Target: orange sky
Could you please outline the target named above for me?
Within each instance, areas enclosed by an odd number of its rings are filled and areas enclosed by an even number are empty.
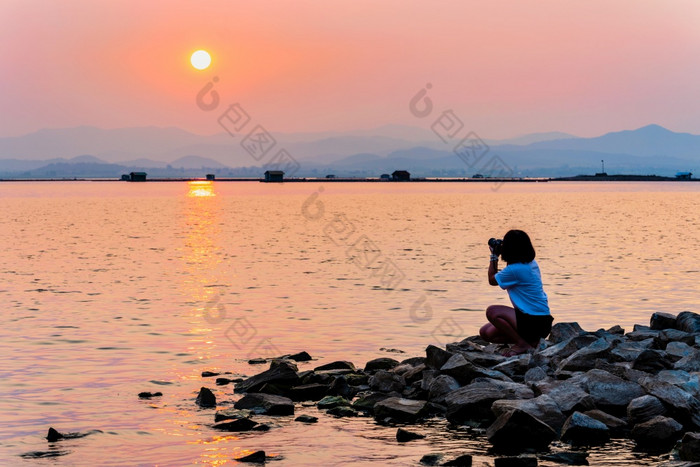
[[[429,81],[433,86],[430,96],[439,110],[452,108],[467,126],[487,138],[509,137],[537,131],[565,131],[585,137],[657,123],[674,130],[700,134],[700,4],[696,1],[393,1],[212,1],[172,0],[167,2],[68,0],[61,2],[5,0],[0,5],[0,109],[0,136],[15,136],[39,129],[91,125],[108,128],[134,126],[174,126],[204,134],[220,131],[215,119],[220,112],[204,112],[195,105],[195,94],[214,76],[220,77],[216,87],[223,105],[239,101],[255,120],[273,132],[367,129],[390,123],[426,125],[408,112],[408,100]],[[210,69],[198,72],[189,65],[189,55],[198,48],[208,49],[215,59]]]

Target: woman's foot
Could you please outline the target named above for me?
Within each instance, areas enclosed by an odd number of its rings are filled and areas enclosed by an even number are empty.
[[[520,345],[514,345],[500,354],[506,357],[510,357],[527,353],[535,349],[533,346],[527,345],[522,346]]]

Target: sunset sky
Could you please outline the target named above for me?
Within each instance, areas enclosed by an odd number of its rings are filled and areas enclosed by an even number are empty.
[[[145,126],[176,126],[202,135],[221,131],[216,122],[220,110],[205,112],[195,105],[195,95],[215,76],[219,78],[215,88],[221,98],[221,112],[227,104],[238,102],[271,132],[301,132],[364,129],[389,124],[426,125],[408,111],[408,101],[427,83],[433,84],[429,95],[438,109],[453,109],[466,125],[486,138],[505,138],[533,132],[564,131],[585,137],[657,123],[675,131],[700,133],[700,1],[393,1],[211,1],[173,0],[169,2],[69,0],[64,1],[4,0],[0,5],[0,109],[0,136],[19,136],[39,129],[91,125],[106,128]],[[197,48],[212,53],[212,67],[202,71],[194,70],[188,59]]]

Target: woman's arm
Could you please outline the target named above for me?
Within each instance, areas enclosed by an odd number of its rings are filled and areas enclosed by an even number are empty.
[[[498,256],[493,254],[492,253],[491,257],[488,270],[488,280],[490,285],[495,286],[499,285],[495,278],[495,276],[498,271]]]

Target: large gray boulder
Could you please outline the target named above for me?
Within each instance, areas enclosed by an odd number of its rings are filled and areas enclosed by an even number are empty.
[[[435,369],[439,369],[455,354],[440,348],[433,345],[429,345],[426,349],[426,357],[425,364],[428,368]]]
[[[426,401],[418,400],[413,400],[395,397],[391,397],[376,403],[373,408],[374,414],[374,418],[380,422],[388,418],[394,421],[408,423],[414,423],[419,419],[427,415],[427,405]]]
[[[560,363],[559,370],[570,371],[586,371],[595,367],[595,360],[598,358],[605,358],[613,347],[613,343],[609,340],[605,338],[600,338],[589,345],[575,352]]]
[[[636,442],[638,447],[647,450],[659,448],[669,448],[673,446],[676,441],[680,440],[683,434],[683,425],[672,418],[661,416],[657,416],[645,422],[635,425],[631,432],[631,436]]]
[[[688,355],[683,357],[675,363],[673,368],[676,370],[679,370],[687,372],[700,372],[700,349],[692,348],[689,351]]]
[[[533,449],[540,450],[545,449],[553,440],[557,439],[557,435],[556,431],[546,424],[526,412],[517,409],[505,413],[498,417],[488,428],[486,434],[487,438],[494,446],[498,451],[521,452],[527,449]]]
[[[564,414],[569,414],[575,411],[584,411],[594,409],[595,403],[591,395],[577,385],[566,382],[544,382],[540,384],[536,383],[535,387],[537,394],[546,394],[554,400]]]
[[[447,409],[446,417],[450,422],[459,423],[468,420],[493,420],[491,406],[496,400],[505,399],[530,399],[534,397],[532,390],[523,384],[502,381],[486,380],[478,380],[449,394],[444,398]]]
[[[473,380],[478,377],[503,380],[509,380],[511,379],[499,372],[480,367],[469,361],[461,354],[455,354],[440,368],[440,372],[454,377],[462,386],[468,384]]]
[[[670,383],[649,377],[642,380],[641,384],[648,393],[658,398],[664,404],[671,415],[685,425],[691,428],[700,428],[700,401],[691,394]]]
[[[574,412],[566,421],[562,429],[561,440],[575,444],[580,444],[593,445],[606,443],[610,438],[610,432],[607,426],[603,423],[593,418],[579,412]]]
[[[645,394],[645,390],[638,384],[633,382],[624,380],[604,370],[593,369],[582,375],[578,375],[572,379],[572,384],[574,381],[583,389],[590,394],[596,407],[613,415],[620,414],[626,414],[626,409],[628,405],[632,400]]]
[[[657,416],[666,414],[667,413],[666,409],[659,399],[650,395],[644,395],[631,401],[627,408],[627,416],[631,424],[634,425],[645,422]]]
[[[638,358],[641,353],[651,347],[653,343],[653,339],[646,339],[648,340],[633,342],[635,341],[625,341],[618,343],[610,353],[610,360],[617,362],[632,362]]]
[[[669,358],[665,352],[651,349],[647,349],[640,353],[640,354],[634,361],[632,368],[636,370],[654,374],[662,370],[673,368],[674,364],[673,360]]]
[[[440,375],[433,379],[428,388],[429,394],[429,400],[436,403],[443,403],[446,395],[459,388],[460,386],[459,382],[451,376],[447,375]]]
[[[493,403],[491,409],[495,416],[498,417],[509,411],[517,409],[528,413],[534,417],[552,427],[555,431],[560,432],[566,420],[566,416],[562,412],[556,402],[549,395],[542,395],[533,399],[517,400],[498,400]]]

